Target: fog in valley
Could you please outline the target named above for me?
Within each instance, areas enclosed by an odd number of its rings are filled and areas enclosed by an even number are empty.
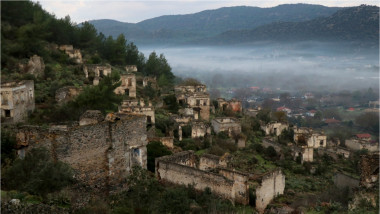
[[[247,46],[213,47],[154,47],[140,46],[140,50],[147,58],[153,50],[158,54],[163,53],[170,64],[174,74],[182,78],[193,77],[208,85],[209,88],[222,88],[226,89],[254,87],[267,88],[274,90],[294,92],[316,91],[325,92],[336,92],[346,90],[352,91],[357,90],[366,90],[370,87],[376,92],[379,87],[379,48],[371,48],[349,43],[340,43],[302,42],[289,44],[273,43],[263,43],[251,44]]]

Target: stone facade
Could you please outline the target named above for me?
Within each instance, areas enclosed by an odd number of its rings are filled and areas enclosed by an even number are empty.
[[[126,65],[125,69],[127,73],[133,72],[137,72],[138,70],[136,65]]]
[[[236,99],[232,99],[228,101],[227,101],[223,98],[218,98],[217,100],[218,104],[218,108],[222,111],[230,110],[234,112],[242,112],[242,105],[241,101],[240,101]]]
[[[196,119],[209,120],[210,112],[210,97],[208,93],[206,92],[207,90],[205,85],[200,84],[200,85],[185,86],[183,85],[177,86],[176,85],[175,90],[177,101],[181,106],[185,106],[192,108],[194,112],[194,119]]]
[[[297,128],[298,127],[294,128],[294,142],[295,140],[296,144],[305,145],[305,144],[310,148],[318,148],[322,147],[325,148],[327,143],[327,136],[322,133],[315,132],[310,128],[303,127]]]
[[[248,182],[249,177],[248,174],[223,168],[214,168],[217,172],[206,171],[198,168],[196,158],[193,151],[185,151],[169,156],[160,157],[156,159],[156,175],[158,179],[176,184],[189,185],[194,185],[195,189],[202,191],[207,187],[209,187],[213,193],[234,202],[246,205],[249,203]]]
[[[346,147],[351,150],[356,151],[364,149],[366,149],[370,152],[378,152],[379,150],[379,143],[377,142],[372,142],[355,138],[352,138],[345,141],[345,143]]]
[[[70,59],[74,59],[74,61],[78,64],[79,64],[83,63],[82,56],[80,50],[81,49],[74,49],[72,45],[60,45],[59,49],[63,51],[68,55]]]
[[[93,78],[92,81],[93,81],[93,85],[98,85],[99,81],[102,77],[110,75],[112,71],[112,69],[110,65],[104,65],[92,64],[88,64],[83,66],[83,71],[85,75],[85,77],[90,79]]]
[[[73,100],[75,97],[79,95],[82,90],[81,88],[78,88],[74,86],[66,86],[59,89],[55,92],[55,99],[58,104],[64,104],[68,102]]]
[[[145,117],[134,115],[118,115],[118,119],[113,122],[105,121],[88,125],[45,129],[42,127],[35,127],[27,126],[19,128],[15,131],[18,145],[22,145],[20,153],[26,153],[31,149],[37,147],[45,147],[50,151],[53,158],[68,163],[74,170],[75,178],[89,187],[96,192],[118,192],[126,189],[126,178],[131,173],[133,166],[140,166],[146,169],[147,159],[147,152],[146,148],[147,142]]]
[[[238,119],[225,117],[226,118],[216,118],[211,121],[214,132],[217,133],[224,131],[228,132],[229,136],[232,137],[233,135],[240,134],[241,132],[241,127],[240,122],[237,120]]]
[[[143,80],[143,87],[147,87],[149,85],[153,88],[157,88],[157,84],[156,77],[144,77]]]
[[[104,116],[102,114],[99,110],[88,110],[80,117],[79,124],[80,126],[87,125],[96,124],[103,121],[104,120]]]
[[[285,186],[285,177],[281,170],[279,169],[260,175],[253,175],[226,168],[228,165],[229,158],[228,153],[221,157],[208,154],[201,155],[198,162],[193,151],[185,151],[169,156],[160,157],[156,159],[156,175],[158,179],[176,184],[188,185],[189,184],[194,185],[195,189],[202,191],[208,186],[213,193],[234,202],[246,205],[249,203],[249,183],[256,183],[256,209],[261,213],[263,213],[267,205],[271,202],[273,198],[283,193]]]
[[[35,108],[34,85],[34,80],[25,80],[17,83],[16,82],[12,82],[1,84],[0,95],[1,93],[1,113],[2,121],[6,123],[11,123],[24,121],[28,115],[28,113],[33,112]]]
[[[283,130],[287,130],[289,127],[290,126],[286,123],[275,122],[271,122],[271,123],[265,125],[261,125],[261,128],[265,133],[267,135],[275,134],[273,135],[278,136],[282,133]]]
[[[366,188],[371,188],[378,184],[379,180],[379,154],[374,154],[370,155],[363,155],[361,156],[360,165],[360,186]]]
[[[191,134],[191,138],[195,138],[204,137],[207,135],[211,135],[211,127],[207,124],[203,122],[195,121],[191,123],[191,127],[192,131]]]
[[[135,74],[131,73],[127,74],[121,75],[121,85],[117,88],[116,88],[114,92],[117,94],[127,94],[129,97],[134,98],[136,97],[136,78]]]
[[[134,99],[130,100],[123,100],[122,104],[119,107],[119,112],[121,113],[132,114],[145,115],[146,117],[146,121],[148,125],[151,124],[155,124],[155,114],[154,107],[153,107],[150,102],[148,105],[145,105],[145,102],[142,100],[138,101],[137,99]]]
[[[260,184],[256,189],[256,208],[259,212],[260,213],[264,213],[264,211],[268,204],[276,197],[283,194],[284,193],[285,185],[285,176],[280,169],[275,169],[277,170],[272,171],[260,176]]]
[[[40,76],[40,77],[44,75],[45,64],[44,63],[43,58],[36,55],[33,55],[29,60],[27,64],[19,64],[19,68],[22,74],[23,73],[28,73],[33,75],[36,77]]]

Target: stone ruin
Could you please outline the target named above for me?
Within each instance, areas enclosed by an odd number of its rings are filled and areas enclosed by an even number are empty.
[[[325,148],[327,144],[327,136],[323,134],[325,133],[320,132],[316,132],[311,129],[312,128],[302,127],[296,127],[292,130],[294,130],[294,140],[296,144],[302,146],[306,146],[310,148],[318,148],[322,147]]]
[[[149,85],[153,88],[157,88],[157,84],[156,77],[144,77],[143,80],[143,87],[147,87]]]
[[[19,65],[19,69],[21,73],[26,73],[34,75],[36,77],[40,77],[44,76],[45,65],[42,57],[35,55],[34,55],[29,59],[28,63],[20,63]]]
[[[151,102],[148,102],[148,105],[146,105],[143,99],[138,100],[136,99],[125,99],[119,107],[119,113],[132,114],[145,115],[146,117],[146,124],[151,125],[155,124],[155,112]]]
[[[371,188],[378,184],[379,180],[379,154],[373,154],[369,155],[363,155],[361,156],[360,165],[360,186],[366,188]]]
[[[220,118],[216,118],[211,121],[213,129],[217,134],[224,131],[227,132],[230,137],[231,137],[235,134],[240,134],[241,132],[241,127],[240,123],[237,119],[229,117],[218,117]]]
[[[136,72],[138,71],[137,66],[135,65],[126,65],[125,69],[127,73]]]
[[[78,88],[74,86],[64,86],[66,87],[59,88],[55,93],[55,99],[57,103],[61,105],[66,103],[75,99],[75,97],[79,95],[82,90],[81,88]]]
[[[79,121],[79,125],[82,126],[87,125],[96,124],[103,121],[104,120],[104,116],[102,115],[101,111],[97,110],[88,110],[82,115],[81,116]]]
[[[118,88],[116,88],[114,92],[117,94],[124,94],[132,98],[135,98],[136,96],[136,78],[135,74],[131,73],[127,73],[129,74],[124,74],[120,76],[121,84]]]
[[[92,81],[93,85],[98,85],[101,78],[102,78],[111,74],[112,70],[111,66],[109,65],[108,65],[88,64],[83,66],[83,71],[85,75],[85,77],[91,81]]]
[[[208,93],[207,94],[206,86],[202,84],[198,84],[200,85],[180,85],[175,87],[176,98],[178,103],[182,106],[192,108],[194,112],[194,119],[196,119],[209,120],[210,114],[210,97]]]
[[[279,122],[269,122],[271,123],[261,125],[261,129],[265,132],[265,135],[273,135],[277,136],[281,135],[281,134],[283,130],[287,130],[289,129],[289,125],[287,123]]]
[[[52,126],[48,129],[36,126],[26,126],[15,128],[17,144],[19,147],[18,153],[23,155],[29,152],[33,148],[40,147],[44,147],[51,152],[51,156],[56,160],[62,161],[68,164],[74,169],[75,177],[79,182],[84,184],[96,193],[110,193],[119,192],[127,189],[126,178],[131,174],[133,166],[147,167],[147,148],[146,121],[144,116],[132,115],[114,114],[115,119],[113,121],[101,120],[99,112],[95,111],[87,111],[81,118],[81,125],[65,126]]]
[[[234,112],[242,112],[242,105],[241,101],[240,101],[236,99],[232,99],[228,101],[227,101],[223,98],[219,98],[217,99],[218,105],[218,109],[220,109],[222,111],[230,110]]]
[[[74,49],[72,45],[60,45],[59,48],[60,50],[65,52],[68,55],[70,59],[74,59],[75,63],[80,64],[84,63],[83,62],[81,53],[80,49]]]
[[[2,83],[0,88],[1,100],[1,115],[3,123],[14,123],[24,121],[27,117],[29,113],[33,112],[35,108],[34,85],[34,80],[24,80],[19,82],[14,82]]]
[[[220,157],[208,154],[204,154],[198,158],[193,151],[184,151],[168,156],[156,158],[155,163],[155,173],[159,180],[182,185],[193,185],[196,190],[203,191],[206,187],[210,188],[213,193],[223,198],[239,204],[248,205],[250,200],[249,195],[249,189],[251,186],[255,188],[256,201],[255,199],[256,208],[260,213],[264,213],[265,208],[275,197],[284,193],[285,185],[285,177],[281,170],[279,169],[260,175],[256,175],[238,171],[228,168],[228,158],[225,156]]]

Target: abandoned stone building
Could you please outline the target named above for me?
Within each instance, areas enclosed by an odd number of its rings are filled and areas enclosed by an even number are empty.
[[[248,109],[244,109],[244,114],[252,117],[256,117],[257,113],[258,115],[259,109],[249,108]]]
[[[323,134],[325,133],[320,132],[316,132],[311,129],[312,128],[302,127],[294,127],[294,140],[297,145],[301,145],[302,146],[307,145],[307,147],[312,148],[318,148],[322,147],[325,148],[327,144],[327,136]]]
[[[228,101],[227,101],[223,98],[219,98],[217,99],[218,105],[218,109],[220,109],[222,111],[230,110],[234,112],[242,112],[242,105],[241,101],[240,101],[236,99],[232,99]]]
[[[12,123],[24,121],[27,117],[29,113],[33,112],[35,108],[34,85],[34,80],[25,80],[18,82],[10,82],[1,84],[0,95],[1,93],[1,115],[3,123]]]
[[[98,85],[101,78],[102,78],[111,74],[112,70],[111,66],[107,64],[107,65],[89,64],[83,66],[83,71],[85,75],[85,77],[92,81],[93,85]]]
[[[371,135],[367,133],[363,134],[357,134],[351,138],[346,140],[345,143],[346,147],[351,150],[356,151],[364,149],[366,149],[370,152],[378,152],[379,150],[379,143],[371,140]]]
[[[127,73],[136,72],[138,71],[137,66],[135,65],[126,65],[125,69]]]
[[[128,175],[130,175],[133,166],[147,167],[147,152],[146,147],[147,143],[146,126],[145,117],[137,115],[127,115],[119,114],[115,115],[116,119],[112,121],[102,120],[99,116],[98,112],[88,112],[81,117],[81,126],[76,125],[72,126],[60,126],[58,129],[52,126],[48,129],[43,127],[31,126],[23,126],[15,130],[17,142],[19,146],[19,154],[25,154],[33,148],[40,147],[45,147],[51,154],[54,159],[62,161],[69,164],[74,170],[75,178],[96,192],[119,192],[125,190],[127,185],[125,181]]]
[[[204,122],[198,121],[193,121],[191,124],[191,138],[195,138],[204,137],[207,135],[211,135],[211,126],[208,124]]]
[[[83,89],[73,86],[64,86],[66,87],[59,88],[55,93],[55,99],[57,103],[61,105],[73,100],[75,97],[79,95],[82,90]]]
[[[151,125],[155,124],[155,115],[154,108],[151,103],[152,102],[148,102],[148,105],[146,105],[143,99],[138,100],[136,99],[131,99],[127,100],[123,100],[122,104],[119,107],[119,113],[132,114],[145,115],[146,117],[146,121],[147,125]]]
[[[288,130],[289,126],[287,123],[281,122],[269,122],[271,123],[261,125],[261,129],[265,132],[265,135],[273,135],[277,136],[281,135],[282,131],[284,130]]]
[[[125,94],[132,98],[135,98],[136,96],[136,78],[135,74],[131,73],[127,73],[129,74],[124,74],[120,76],[121,81],[121,85],[117,88],[116,88],[114,92],[117,94]]]
[[[215,133],[223,132],[223,131],[227,132],[230,137],[241,133],[241,127],[240,123],[237,119],[228,117],[219,117],[221,118],[216,118],[211,121],[213,129]]]
[[[82,58],[82,57],[81,53],[79,49],[74,49],[72,45],[61,45],[60,44],[59,49],[63,51],[68,55],[70,59],[74,59],[74,61],[78,64],[79,64],[83,63]]]
[[[39,77],[44,76],[45,65],[42,57],[35,55],[33,55],[29,60],[27,63],[20,63],[19,65],[19,69],[21,73],[26,73],[34,75],[36,77],[41,76]]]
[[[143,78],[143,87],[146,87],[150,85],[152,88],[157,88],[157,84],[156,77],[147,77],[147,76]]]
[[[175,90],[177,101],[181,106],[188,107],[192,108],[194,112],[194,119],[196,119],[209,120],[210,112],[210,97],[208,93],[206,91],[206,86],[201,84],[200,85],[184,86],[177,86],[176,85]]]
[[[160,180],[176,184],[187,185],[194,185],[195,189],[202,191],[208,186],[213,193],[231,201],[235,203],[239,203],[245,205],[249,204],[249,188],[254,186],[256,198],[255,200],[256,208],[262,214],[266,207],[272,200],[276,196],[283,194],[285,186],[285,177],[279,169],[260,175],[254,175],[227,168],[228,164],[228,157],[224,156],[220,157],[208,154],[203,155],[198,159],[193,151],[184,151],[170,156],[166,156],[155,159],[156,176]]]

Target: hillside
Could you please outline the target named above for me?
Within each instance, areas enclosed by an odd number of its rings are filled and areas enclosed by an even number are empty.
[[[340,10],[328,17],[318,18],[313,20],[302,22],[281,22],[273,23],[258,27],[254,29],[248,30],[229,31],[221,34],[215,37],[211,37],[207,39],[196,42],[194,43],[203,44],[231,44],[269,40],[278,41],[293,41],[308,40],[325,41],[329,40],[348,41],[377,42],[379,37],[379,14],[378,12],[379,8],[375,6],[363,6],[349,8]]]
[[[234,7],[226,7],[214,10],[208,10],[197,13],[184,15],[177,15],[163,16],[142,21],[136,24],[124,23],[112,20],[96,20],[90,21],[98,31],[106,35],[118,36],[121,32],[132,41],[139,43],[160,42],[173,42],[188,41],[209,36],[213,36],[226,31],[233,30],[252,29],[267,24],[280,21],[293,22],[297,22],[311,20],[315,18],[328,16],[340,9],[336,7],[327,7],[319,5],[299,4],[287,4],[270,8],[248,7],[244,6]]]

